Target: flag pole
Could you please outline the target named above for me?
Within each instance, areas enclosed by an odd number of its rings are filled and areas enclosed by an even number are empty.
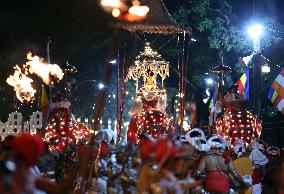
[[[49,89],[48,104],[48,106],[46,116],[44,119],[43,128],[43,132],[47,126],[48,123],[48,119],[51,111],[52,95],[52,87],[50,84]],[[51,62],[50,59],[50,44],[51,42],[49,37],[48,36],[47,44],[46,44],[47,60],[48,64],[52,63]]]

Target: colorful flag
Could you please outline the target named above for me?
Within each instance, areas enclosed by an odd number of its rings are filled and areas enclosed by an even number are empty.
[[[284,115],[284,68],[283,68],[280,73],[276,78],[272,85],[272,86],[269,91],[268,95],[268,99],[270,99],[274,106],[276,106],[278,110],[282,112]]]
[[[279,95],[278,94],[273,88],[270,88],[268,95],[268,99],[270,99],[270,100],[273,104],[273,105],[277,107],[277,109],[283,113],[284,115],[284,99]]]
[[[190,124],[192,128],[196,123],[196,101],[194,97],[193,96],[192,100],[188,105],[188,110],[190,114]]]
[[[278,94],[283,100],[284,98],[284,68],[283,68],[280,73],[276,78],[272,85],[272,87]]]
[[[46,90],[44,86],[42,86],[41,94],[40,105],[40,109],[43,115],[43,120],[45,120],[45,118],[47,115],[48,108],[49,104],[49,102]]]
[[[243,94],[246,100],[250,99],[249,98],[249,67],[246,71],[240,78],[237,82],[236,84],[238,85],[238,92],[239,94]]]

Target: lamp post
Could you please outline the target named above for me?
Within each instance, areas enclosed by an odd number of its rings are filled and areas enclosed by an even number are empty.
[[[267,74],[270,73],[270,68],[268,64],[266,62],[261,68],[262,76],[263,80],[262,80],[264,84],[263,91],[263,95],[261,96],[266,97],[266,93],[267,93],[269,87],[268,84],[268,79]],[[265,97],[264,103],[263,102],[264,106],[264,109],[263,107],[264,112],[264,116],[265,114],[267,117],[268,113],[268,101]]]
[[[213,74],[219,78],[219,82],[218,84],[219,90],[219,94],[217,94],[217,99],[221,97],[224,93],[225,85],[224,81],[225,75],[227,75],[231,73],[232,71],[230,67],[226,66],[223,65],[223,59],[222,57],[222,61],[221,65],[215,67],[211,70]],[[220,94],[221,96],[218,95]]]
[[[253,109],[255,110],[255,114],[259,117],[261,114],[261,108],[262,84],[262,78],[261,80],[262,73],[261,69],[262,65],[263,67],[264,61],[260,53],[260,37],[261,37],[263,33],[263,29],[264,29],[262,25],[258,23],[254,23],[249,27],[247,32],[249,36],[252,40],[253,42],[254,50],[255,54],[252,59],[253,68],[253,77],[252,98],[253,96],[252,103]]]

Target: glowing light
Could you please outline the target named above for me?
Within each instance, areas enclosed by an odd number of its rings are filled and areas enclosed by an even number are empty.
[[[123,6],[122,2],[119,0],[101,0],[101,5],[105,7],[118,8]]]
[[[209,96],[210,96],[210,92],[208,87],[205,91],[206,95]]]
[[[99,82],[98,87],[100,90],[104,88],[106,86],[102,83],[100,83]]]
[[[256,23],[254,24],[248,28],[248,32],[249,36],[253,39],[257,39],[262,35],[263,31],[263,26],[260,24]]]
[[[207,79],[206,80],[206,81],[208,85],[212,85],[213,83],[213,79],[209,78]]]
[[[130,7],[130,9],[128,10],[130,14],[136,15],[142,17],[146,16],[147,15],[149,11],[149,7],[147,6],[139,6],[133,5],[135,6]]]
[[[110,13],[116,18],[119,20],[123,20],[129,22],[141,21],[141,20],[145,19],[149,11],[149,7],[147,6],[140,6],[140,2],[138,0],[134,0],[130,3],[125,2],[127,1],[121,0],[101,0],[100,3],[102,7],[106,12]]]
[[[250,55],[245,57],[239,58],[239,63],[245,66],[247,66],[250,62],[251,61],[253,56],[254,56],[255,52],[254,53]]]
[[[115,17],[119,17],[120,13],[120,10],[116,8],[112,10],[112,16]],[[113,62],[112,64],[114,64]],[[110,61],[110,63],[111,63],[111,62]]]
[[[123,126],[126,127],[129,125],[129,122],[124,122]]]
[[[270,71],[270,66],[269,68],[268,64],[264,64],[261,68],[262,73],[269,73]]]
[[[115,59],[113,60],[111,60],[110,63],[112,64],[116,64],[117,62],[117,60]]]

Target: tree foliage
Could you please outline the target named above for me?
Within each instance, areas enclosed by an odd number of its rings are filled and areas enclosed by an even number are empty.
[[[226,52],[233,50],[239,52],[245,52],[252,51],[252,46],[251,41],[244,29],[238,25],[240,25],[239,16],[233,12],[233,6],[241,3],[240,1],[224,0],[188,0],[179,6],[173,15],[178,22],[183,25],[188,26],[192,28],[194,33],[193,34],[199,37],[201,35],[207,35],[208,41],[211,48],[220,49],[223,44]],[[274,18],[268,17],[264,17],[261,22],[265,27],[266,34],[264,40],[263,48],[269,47],[274,43],[279,42],[283,38],[283,34],[284,30],[283,25],[279,24]],[[272,9],[273,9],[273,6],[268,6]],[[247,24],[251,23],[251,21],[248,21]],[[266,2],[268,5],[269,1]]]
[[[271,65],[280,64],[284,62],[278,57],[280,53],[278,46],[284,38],[284,26],[277,21],[276,12],[276,5],[280,3],[276,0],[261,0],[256,2],[254,8],[247,2],[236,0],[186,0],[178,2],[180,3],[175,7],[167,6],[172,9],[174,19],[182,25],[191,27],[195,38],[198,41],[192,44],[191,48],[190,69],[193,73],[190,77],[192,82],[202,86],[202,82],[204,79],[204,72],[208,72],[213,67],[220,63],[218,54],[223,45],[224,51],[224,58],[225,64],[232,67],[234,79],[237,79],[243,73],[244,69],[238,62],[238,58],[250,55],[253,51],[253,42],[247,33],[247,28],[255,22],[261,23],[264,27],[263,34],[261,37],[261,51],[266,57],[271,59],[270,61]],[[255,17],[253,17],[253,13],[245,13],[251,9],[255,9]],[[250,6],[252,8],[246,8]]]

